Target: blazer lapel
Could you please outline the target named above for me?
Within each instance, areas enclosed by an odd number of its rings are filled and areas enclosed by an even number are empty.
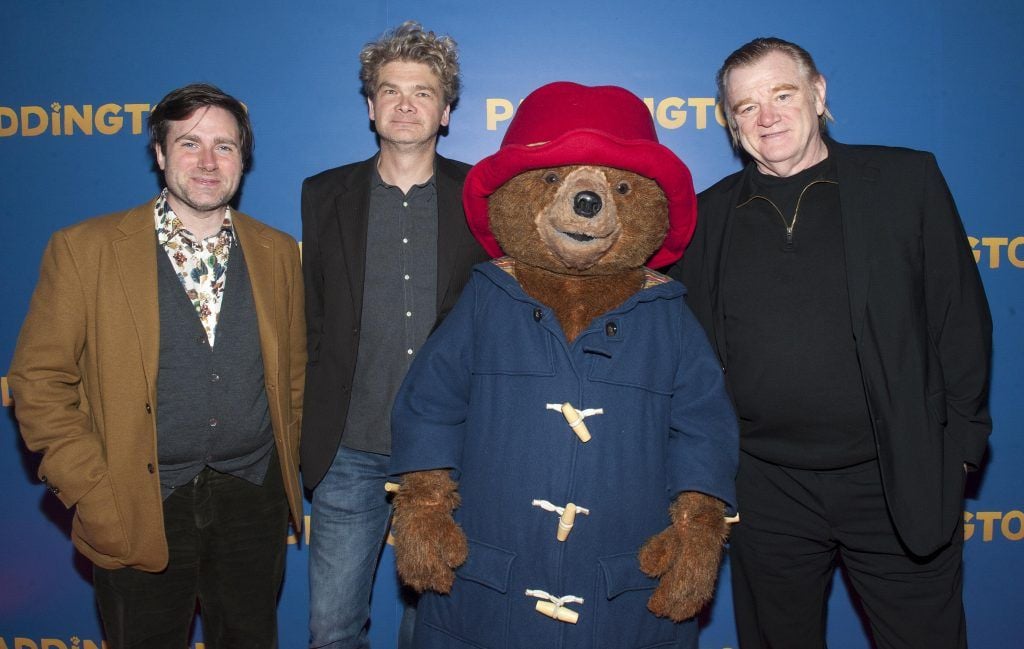
[[[116,260],[118,276],[137,333],[142,354],[143,369],[151,390],[155,390],[159,361],[159,313],[157,279],[157,249],[154,214],[154,202],[152,201],[127,212],[117,227],[125,236],[112,242]]]
[[[871,236],[879,230],[874,223],[880,213],[876,185],[880,174],[877,168],[861,164],[851,157],[842,145],[830,141],[830,149],[835,152],[838,177],[844,239],[845,260],[853,331],[855,338],[859,338],[863,326],[870,279],[871,258],[873,250]]]
[[[708,295],[711,300],[710,311],[714,319],[713,341],[723,366],[727,357],[727,345],[725,331],[725,314],[724,299],[721,289],[721,282],[726,266],[737,206],[741,200],[741,193],[746,186],[749,174],[753,172],[753,164],[748,164],[727,198],[727,211],[724,219],[709,219],[708,224],[709,230],[707,238],[708,246],[716,245],[718,249],[705,251],[705,266],[703,275],[708,283]]]
[[[367,248],[366,250],[369,215],[369,208],[372,172],[377,160],[377,155],[362,164],[349,180],[349,184],[341,190],[335,199],[335,210],[340,236],[340,248],[346,268],[346,276],[352,301],[352,313],[361,314]],[[328,286],[323,290],[331,290]]]
[[[278,301],[274,298],[279,283],[278,270],[275,263],[274,241],[262,234],[266,226],[239,212],[232,212],[232,223],[245,256],[258,323],[261,351],[263,358],[265,379],[269,385],[276,385],[278,374],[278,338],[277,315]]]
[[[453,179],[447,170],[447,161],[438,155],[436,169],[437,213],[437,249],[436,308],[438,315],[444,311],[444,300],[448,293],[453,273],[453,265],[460,262],[460,258],[455,249],[461,239],[460,229],[465,229],[460,183]]]

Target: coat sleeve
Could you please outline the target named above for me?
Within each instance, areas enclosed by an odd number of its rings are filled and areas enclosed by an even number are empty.
[[[964,463],[980,466],[992,427],[988,404],[992,327],[988,303],[965,231],[950,192],[933,155],[927,154],[924,159],[925,182],[923,187],[922,244],[924,249],[925,289],[929,341],[940,362],[945,399],[935,404],[939,417],[947,422],[947,431],[962,444]],[[935,399],[939,395],[929,394],[929,400]]]
[[[725,388],[723,372],[703,330],[687,306],[683,304],[680,331],[680,363],[675,377],[671,407],[670,434],[667,453],[669,494],[673,500],[681,491],[697,491],[714,497],[726,503],[728,513],[735,513],[736,501],[734,481],[738,466],[739,438],[737,418]]]
[[[16,346],[10,374],[10,382],[21,433],[28,448],[43,454],[38,476],[67,507],[73,506],[107,477],[107,469],[102,441],[92,425],[89,405],[81,388],[82,376],[81,367],[88,325],[85,294],[72,247],[64,231],[53,235],[44,253],[38,282]]]
[[[396,396],[391,416],[392,438],[392,452],[389,473],[395,475],[416,471],[443,468],[453,469],[457,480],[461,462],[461,453],[469,411],[469,403],[472,378],[472,358],[475,330],[476,291],[481,283],[475,273],[450,313],[424,344],[406,376]]]

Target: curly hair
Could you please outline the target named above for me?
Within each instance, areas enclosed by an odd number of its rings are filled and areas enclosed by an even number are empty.
[[[421,63],[430,67],[440,81],[445,103],[454,107],[459,97],[461,82],[456,42],[449,35],[439,36],[431,31],[425,31],[418,22],[409,20],[403,23],[396,28],[382,35],[378,40],[367,43],[361,51],[359,57],[361,63],[360,76],[363,94],[369,98],[373,97],[378,85],[380,71],[386,64],[396,61]]]

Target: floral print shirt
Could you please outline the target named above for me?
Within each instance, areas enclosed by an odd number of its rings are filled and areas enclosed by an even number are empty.
[[[226,272],[230,248],[234,238],[230,208],[226,207],[221,229],[216,233],[200,241],[187,229],[173,211],[167,201],[167,189],[165,188],[155,203],[155,219],[158,242],[166,252],[183,287],[195,308],[206,333],[209,345],[214,347],[216,327],[226,281]]]

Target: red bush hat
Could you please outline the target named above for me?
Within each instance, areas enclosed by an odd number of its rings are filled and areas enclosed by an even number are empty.
[[[578,164],[605,166],[630,171],[656,181],[668,199],[669,228],[661,248],[648,260],[648,267],[661,268],[678,260],[692,236],[696,223],[696,202],[690,170],[672,151],[658,142],[654,124],[647,106],[637,97],[623,88],[614,86],[586,86],[569,82],[556,82],[540,87],[525,98],[510,123],[498,152],[480,161],[468,172],[463,191],[463,201],[469,227],[475,237],[492,257],[502,256],[502,252],[490,229],[488,214],[488,198],[501,186],[516,175],[528,170]]]

